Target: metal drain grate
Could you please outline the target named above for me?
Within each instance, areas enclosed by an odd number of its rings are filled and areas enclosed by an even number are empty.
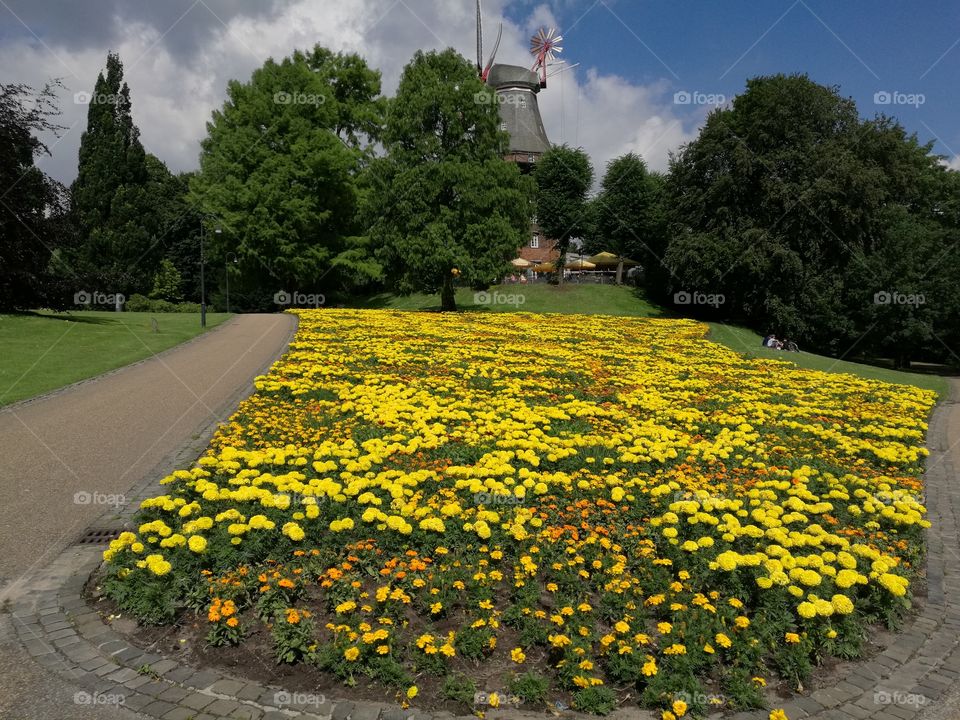
[[[119,537],[121,529],[89,529],[77,540],[76,545],[88,545],[105,544]]]

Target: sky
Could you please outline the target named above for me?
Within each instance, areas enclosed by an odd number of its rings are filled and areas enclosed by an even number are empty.
[[[747,78],[777,73],[804,73],[854,99],[863,117],[890,114],[960,170],[960,3],[937,0],[698,0],[483,0],[485,50],[491,49],[499,22],[504,24],[498,62],[530,65],[529,38],[539,27],[556,27],[564,36],[562,57],[572,67],[552,78],[538,99],[550,141],[585,148],[599,176],[610,159],[631,151],[641,154],[652,169],[666,170],[670,154],[695,137],[708,112],[743,91]],[[195,169],[210,113],[223,104],[228,80],[246,80],[268,57],[278,59],[318,43],[335,50],[357,52],[382,73],[384,93],[393,94],[403,67],[417,49],[455,48],[471,59],[475,57],[475,0],[0,0],[0,83],[21,82],[39,87],[52,78],[62,79],[60,137],[44,137],[53,154],[38,163],[55,178],[68,183],[76,176],[79,142],[86,123],[85,94],[89,94],[110,50],[119,52],[131,91],[134,118],[145,147],[176,172]]]

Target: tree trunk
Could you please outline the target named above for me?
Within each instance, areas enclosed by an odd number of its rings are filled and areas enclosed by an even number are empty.
[[[441,291],[441,311],[445,312],[452,311],[456,311],[455,290],[452,276],[448,275],[444,279]]]
[[[624,264],[622,258],[618,264],[616,274],[616,285],[618,286],[622,285],[622,276],[623,268]]]

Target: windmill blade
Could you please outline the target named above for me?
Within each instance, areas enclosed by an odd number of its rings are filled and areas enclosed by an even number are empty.
[[[559,67],[547,74],[548,79],[572,69],[580,65],[580,62],[572,65],[567,65],[565,61],[560,61]]]
[[[483,54],[482,47],[482,15],[481,0],[477,0],[476,7],[477,46],[477,66],[478,72],[482,73],[483,64],[482,63]]]
[[[497,38],[493,49],[487,63],[484,67],[482,72],[482,76],[485,80],[494,62],[502,37],[502,22],[499,27]]]

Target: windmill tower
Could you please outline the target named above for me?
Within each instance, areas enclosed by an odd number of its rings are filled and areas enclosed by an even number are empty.
[[[547,68],[562,51],[561,43],[562,37],[553,29],[541,29],[531,40],[531,52],[535,58],[534,66],[529,69],[523,66],[494,63],[502,34],[502,24],[488,62],[483,65],[483,41],[481,0],[477,0],[477,66],[481,79],[493,88],[498,105],[503,128],[510,136],[509,151],[504,158],[517,163],[523,171],[528,172],[540,156],[550,148],[538,105],[537,94],[547,86]]]

